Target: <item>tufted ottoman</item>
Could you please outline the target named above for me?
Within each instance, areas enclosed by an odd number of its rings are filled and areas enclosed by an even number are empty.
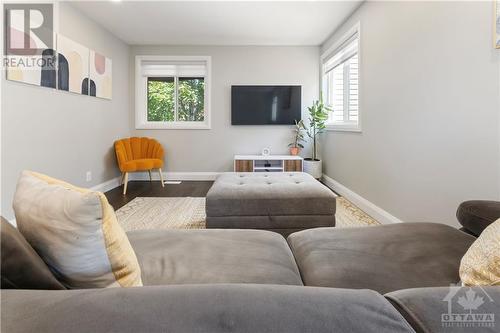
[[[299,172],[285,173],[226,173],[219,176],[208,193],[206,199],[206,224],[209,228],[263,229],[277,232],[285,236],[293,232],[309,228],[335,226],[335,196],[332,191],[308,174]]]

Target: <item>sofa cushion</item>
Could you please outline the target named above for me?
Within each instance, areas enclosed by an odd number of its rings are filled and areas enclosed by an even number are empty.
[[[189,332],[288,333],[374,332],[393,333],[414,332],[398,311],[381,295],[369,290],[343,290],[328,288],[310,288],[291,286],[252,285],[191,285],[132,288],[55,291],[31,291],[6,290],[1,292],[2,302],[9,306],[2,306],[1,332],[17,333],[26,332],[134,332]]]
[[[498,332],[498,318],[494,318],[500,313],[500,287],[453,287],[418,288],[395,291],[385,295],[415,329],[419,332],[451,332],[455,333],[466,332],[479,332],[483,333],[492,332]],[[471,316],[470,315],[480,314],[481,318]],[[472,305],[470,309],[466,307],[468,303]]]
[[[148,159],[139,159],[125,162],[122,166],[123,172],[131,172],[144,170],[157,169],[162,167],[163,165],[163,161],[159,159],[154,159],[150,158]]]
[[[208,217],[229,216],[258,216],[281,215],[335,215],[335,196],[331,190],[306,173],[295,172],[287,173],[225,173],[219,176],[207,194],[206,212]]]
[[[288,241],[295,257],[305,285],[344,288],[367,288],[383,293],[400,289],[448,285],[459,281],[459,266],[461,258],[476,238],[446,225],[430,223],[400,223],[396,224],[359,228],[321,228],[302,231],[289,236]]]
[[[486,227],[495,221],[500,218],[500,201],[473,200],[462,202],[458,207],[456,215],[458,220],[463,227],[478,237]]]
[[[183,284],[238,283],[279,284],[302,285],[302,281],[292,254],[284,238],[275,233],[255,230],[157,230],[155,231],[134,231],[128,232],[128,236],[138,258],[142,273],[142,279],[145,285]]]
[[[0,241],[1,247],[1,289],[9,288],[16,289],[65,289],[63,285],[55,278],[47,266],[39,256],[28,243],[18,230],[1,217],[1,224],[0,231],[1,237]]]
[[[496,285],[500,286],[500,219],[487,227],[481,234],[477,240],[473,243],[464,256],[461,261],[460,268],[460,276],[462,284],[469,286],[485,286]]]
[[[103,193],[83,189],[38,173],[24,171],[18,182],[13,205],[19,230],[34,249],[43,259],[60,282],[69,288],[85,288],[141,286],[140,269],[135,255],[123,229],[119,225],[113,210]]]

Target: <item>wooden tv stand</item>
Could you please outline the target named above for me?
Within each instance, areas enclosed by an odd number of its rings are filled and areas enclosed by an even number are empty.
[[[299,156],[287,155],[270,155],[266,156],[262,155],[234,155],[234,171],[237,172],[303,172],[303,158]]]

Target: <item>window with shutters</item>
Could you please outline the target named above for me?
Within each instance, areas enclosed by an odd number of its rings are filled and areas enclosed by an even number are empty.
[[[209,97],[210,81],[210,57],[198,57],[194,56],[184,57],[156,56],[136,56],[136,129],[210,129]]]
[[[324,101],[333,111],[329,117],[327,128],[334,130],[361,131],[360,120],[359,97],[359,24],[352,29],[337,43],[324,53],[321,58],[322,66],[322,88]]]

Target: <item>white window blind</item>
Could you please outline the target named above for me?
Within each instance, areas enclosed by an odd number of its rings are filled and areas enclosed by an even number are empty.
[[[324,63],[325,72],[328,72],[342,63],[343,63],[349,59],[353,56],[357,54],[358,50],[358,36],[357,31],[354,35],[349,38],[338,47]]]
[[[202,62],[186,62],[164,61],[144,61],[141,63],[142,75],[146,77],[164,77],[173,76],[182,77],[201,76],[205,76],[207,71],[206,68],[206,63]]]
[[[331,126],[339,125],[347,128],[358,129],[359,125],[359,58],[358,54],[359,46],[359,31],[357,30],[351,34],[335,49],[323,58],[323,94],[326,104],[333,109],[328,121]]]

